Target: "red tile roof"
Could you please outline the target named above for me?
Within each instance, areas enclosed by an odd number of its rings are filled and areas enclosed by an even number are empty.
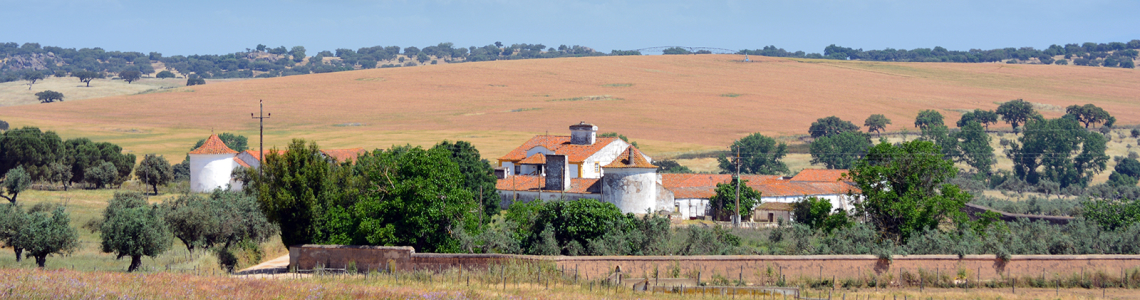
[[[836,182],[843,178],[841,177],[848,172],[846,169],[805,169],[790,179],[793,181],[818,182]]]
[[[208,138],[207,138],[203,145],[189,152],[189,154],[235,154],[239,152],[231,149],[224,144],[220,139],[217,134],[213,134]]]
[[[517,175],[499,179],[496,184],[496,189],[500,191],[540,191],[552,193],[558,193],[561,191],[553,190],[541,190],[545,185],[545,178],[540,176]],[[600,179],[578,178],[573,178],[571,181],[571,187],[564,193],[578,193],[582,194],[591,193],[600,193]]]
[[[334,149],[320,150],[325,156],[331,158],[335,161],[340,162],[344,162],[350,160],[355,160],[357,157],[366,152],[363,148],[353,148],[351,149]]]
[[[580,163],[617,139],[613,137],[598,137],[593,145],[570,145],[571,137],[567,136],[538,135],[529,140],[502,157],[498,158],[502,161],[520,161],[526,158],[527,151],[538,146],[542,146],[552,151],[558,155],[566,155],[569,162],[575,162]]]
[[[655,169],[658,168],[647,161],[639,150],[632,146],[631,146],[616,157],[614,161],[602,167],[605,168],[651,168]],[[632,162],[630,159],[632,156]]]
[[[811,195],[845,194],[849,192],[858,192],[857,188],[845,182],[808,182],[785,180],[780,176],[774,175],[741,175],[741,179],[746,181],[744,184],[762,193],[762,197],[777,197]],[[689,198],[710,198],[715,195],[716,184],[727,183],[732,179],[732,174],[662,174],[662,185],[668,190],[674,193],[674,198],[678,199]]]
[[[536,164],[545,165],[546,163],[546,159],[545,154],[541,153],[538,153],[519,161],[519,164]]]
[[[233,159],[236,163],[245,168],[250,168],[251,166],[246,163],[239,158],[235,156]]]

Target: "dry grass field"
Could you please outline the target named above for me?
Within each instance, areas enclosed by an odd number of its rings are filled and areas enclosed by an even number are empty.
[[[937,109],[952,123],[964,109],[994,109],[1000,102],[1021,98],[1039,104],[1045,116],[1058,117],[1066,105],[1092,103],[1111,111],[1121,124],[1140,124],[1140,73],[1132,69],[1037,65],[866,62],[753,57],[754,62],[742,62],[743,57],[734,55],[692,55],[571,58],[488,62],[367,70],[228,82],[209,81],[206,85],[80,101],[0,107],[0,118],[16,126],[30,125],[56,131],[66,138],[82,136],[118,143],[134,153],[161,153],[177,162],[194,142],[214,132],[235,132],[251,138],[251,146],[256,144],[257,124],[248,114],[257,111],[257,99],[264,99],[272,117],[266,124],[266,145],[284,146],[290,138],[300,137],[314,140],[326,147],[387,147],[393,144],[431,145],[443,139],[472,141],[488,159],[497,158],[533,135],[547,132],[565,135],[569,124],[585,121],[599,125],[602,132],[617,131],[638,142],[650,155],[663,156],[720,149],[731,141],[753,132],[785,136],[805,133],[812,120],[832,114],[859,124],[870,114],[881,113],[894,121],[889,130],[908,129],[919,109]]]

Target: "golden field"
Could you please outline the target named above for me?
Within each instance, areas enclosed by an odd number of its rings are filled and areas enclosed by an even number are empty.
[[[1039,104],[1038,109],[1049,118],[1062,115],[1064,106],[1089,103],[1101,106],[1118,118],[1117,125],[1140,124],[1140,73],[1131,69],[1044,65],[867,62],[753,57],[751,63],[736,55],[690,55],[569,58],[484,62],[366,70],[226,82],[209,81],[206,85],[58,103],[0,107],[0,118],[16,126],[35,126],[60,133],[64,138],[81,137],[114,142],[134,153],[163,153],[172,161],[180,161],[195,141],[215,132],[232,132],[250,137],[250,147],[256,147],[258,122],[250,118],[261,98],[272,116],[266,123],[266,146],[283,146],[292,138],[305,138],[333,148],[350,147],[376,148],[405,143],[429,146],[443,139],[471,141],[492,161],[537,133],[567,134],[567,126],[582,121],[594,123],[604,132],[619,132],[638,142],[648,154],[665,157],[683,153],[721,149],[731,141],[753,132],[782,136],[803,134],[814,119],[834,115],[860,125],[869,114],[882,113],[894,121],[889,130],[909,129],[918,110],[938,109],[951,125],[964,110],[995,108],[1001,102],[1019,98]],[[109,82],[96,80],[92,87]]]

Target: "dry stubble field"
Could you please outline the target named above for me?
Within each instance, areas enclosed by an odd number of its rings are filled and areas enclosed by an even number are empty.
[[[567,126],[582,120],[599,125],[602,132],[617,131],[637,141],[650,154],[663,157],[684,153],[719,149],[733,140],[753,132],[784,136],[805,133],[812,120],[832,114],[859,124],[870,114],[882,113],[895,122],[888,130],[906,129],[920,109],[938,109],[952,123],[964,109],[994,109],[1000,102],[1020,98],[1043,105],[1045,116],[1061,116],[1061,106],[1093,103],[1112,112],[1122,124],[1140,124],[1140,73],[1132,69],[1039,65],[863,62],[756,57],[746,63],[737,55],[691,55],[571,58],[487,62],[366,70],[227,82],[208,81],[207,85],[175,89],[162,92],[55,103],[0,107],[0,118],[17,126],[29,125],[57,131],[66,138],[83,136],[117,143],[133,153],[160,153],[177,162],[194,142],[214,132],[234,132],[251,137],[251,145],[256,142],[257,124],[248,114],[257,111],[257,99],[264,99],[272,118],[266,123],[267,145],[283,146],[295,136],[314,140],[326,147],[387,147],[394,144],[430,145],[444,139],[472,141],[492,161],[536,133],[566,134]]]

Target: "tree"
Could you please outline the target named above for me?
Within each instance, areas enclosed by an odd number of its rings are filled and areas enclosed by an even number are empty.
[[[54,91],[48,90],[36,93],[37,99],[43,103],[49,103],[57,101],[63,101],[64,97],[62,93]]]
[[[442,149],[427,150],[417,147],[401,147],[361,156],[357,166],[365,180],[371,185],[387,185],[386,189],[369,189],[364,192],[356,206],[356,218],[360,224],[354,238],[355,243],[374,245],[408,245],[430,252],[456,252],[460,250],[458,241],[450,232],[461,229],[468,232],[475,232],[477,217],[472,213],[478,206],[472,201],[473,195],[464,185],[459,166],[448,158],[450,153]]]
[[[730,147],[730,152],[733,156],[739,153],[740,173],[745,174],[767,174],[769,175],[787,173],[788,171],[787,166],[780,160],[786,155],[787,147],[785,143],[778,143],[773,139],[757,132],[734,142]],[[735,156],[731,160],[723,154],[717,159],[722,173],[732,173],[737,171]]]
[[[261,175],[254,176],[254,185],[257,189],[259,206],[270,222],[278,225],[281,230],[282,243],[287,247],[297,245],[319,243],[323,240],[321,219],[323,218],[321,211],[331,206],[323,201],[329,201],[331,197],[339,194],[340,186],[330,180],[330,173],[337,168],[321,157],[318,146],[314,143],[306,145],[304,140],[294,139],[284,151],[271,150],[265,155],[261,170]],[[344,201],[348,199],[335,199]]]
[[[534,220],[520,220],[534,225],[524,231],[529,233],[524,238],[523,245],[531,247],[533,253],[537,247],[542,241],[541,233],[549,229],[557,243],[554,255],[562,253],[562,249],[572,241],[576,242],[580,245],[588,245],[590,241],[598,240],[608,233],[625,231],[630,224],[629,219],[621,213],[620,209],[612,203],[602,202],[595,199],[581,199],[573,201],[555,201],[542,203],[534,215]]]
[[[1108,183],[1113,186],[1135,186],[1140,179],[1140,161],[1133,158],[1125,158],[1118,162],[1114,169],[1113,173],[1110,176]]]
[[[1017,131],[1020,124],[1023,124],[1036,114],[1032,104],[1021,99],[1017,99],[1003,103],[999,106],[996,112],[1003,120],[1010,124],[1015,132]]]
[[[14,202],[9,204],[0,204],[0,240],[4,246],[13,248],[16,258],[16,262],[20,262],[23,257],[23,249],[21,233],[23,228],[28,222],[28,215]]]
[[[793,212],[793,216],[796,222],[807,225],[812,229],[819,230],[829,233],[839,228],[844,227],[850,224],[846,211],[841,209],[836,209],[832,214],[832,206],[829,200],[813,196],[804,198],[792,204]]]
[[[277,227],[268,221],[259,208],[255,197],[236,192],[216,190],[207,197],[196,195],[182,195],[177,198],[163,203],[161,207],[164,213],[166,221],[173,235],[184,243],[190,250],[217,247],[221,249],[229,248],[243,240],[247,240],[258,243],[264,242],[277,233]]]
[[[28,72],[23,75],[23,79],[29,81],[29,89],[30,91],[32,85],[35,84],[36,81],[44,79],[44,74],[38,71],[31,71],[29,72]]]
[[[135,176],[145,184],[152,186],[155,195],[158,195],[157,186],[170,182],[173,177],[173,171],[171,166],[163,156],[148,153],[135,169]]]
[[[955,133],[951,133],[946,125],[934,125],[924,128],[920,139],[935,143],[939,147],[945,158],[952,160],[959,160],[961,155],[959,146],[959,142]]]
[[[952,161],[945,159],[936,145],[928,141],[916,140],[895,145],[883,142],[871,148],[864,159],[860,160],[845,176],[861,190],[862,200],[855,203],[856,215],[866,218],[880,233],[882,237],[903,245],[907,239],[928,229],[938,229],[939,224],[945,220],[963,221],[965,215],[958,210],[971,199],[971,194],[961,191],[958,187],[947,182],[956,176],[957,171]]]
[[[5,174],[10,170],[22,165],[24,169],[33,180],[41,180],[45,178],[47,168],[50,163],[58,161],[64,157],[64,146],[58,135],[52,131],[44,132],[35,127],[22,127],[24,128],[6,130],[0,140],[0,174]]]
[[[163,216],[162,212],[157,205],[149,205],[142,194],[134,192],[117,192],[103,212],[103,222],[99,229],[101,237],[101,250],[105,253],[115,253],[118,259],[125,257],[131,257],[131,262],[128,268],[128,272],[134,272],[141,264],[141,256],[156,257],[168,249],[171,243],[170,233]]]
[[[204,78],[198,77],[194,77],[192,78],[188,78],[187,81],[186,86],[202,85],[206,84]]]
[[[991,138],[982,128],[979,122],[971,121],[960,129],[962,130],[955,134],[955,139],[959,140],[960,154],[960,159],[973,168],[980,174],[989,174],[996,161],[994,150],[990,144]]]
[[[101,72],[97,72],[82,70],[84,71],[80,71],[72,72],[72,76],[76,77],[88,87],[90,86],[90,82],[94,79],[104,78],[106,76]]]
[[[710,214],[717,220],[730,220],[734,216],[733,212],[738,210],[742,220],[749,218],[752,213],[752,209],[761,203],[761,193],[752,188],[747,185],[748,180],[741,180],[735,177],[729,183],[718,183],[716,187],[716,193],[710,200]],[[739,182],[739,210],[735,209],[736,204],[737,186]]]
[[[170,70],[164,70],[156,74],[156,78],[163,79],[170,78],[174,78],[176,77],[174,73],[169,71]]]
[[[829,136],[838,134],[847,131],[858,131],[859,127],[848,121],[846,121],[834,116],[830,116],[825,118],[821,118],[811,124],[809,131],[811,137],[816,138],[823,136]]]
[[[880,136],[883,131],[887,125],[891,124],[891,120],[887,119],[884,115],[880,114],[873,114],[865,120],[864,126],[868,127],[868,133],[873,132]]]
[[[238,152],[242,152],[249,149],[248,146],[248,138],[242,135],[235,134],[224,132],[218,135],[219,139],[229,148]],[[195,144],[190,150],[196,149],[202,146],[207,139],[199,139]]]
[[[653,163],[658,166],[658,173],[695,173],[687,167],[680,164],[674,160],[663,159],[654,161]]]
[[[50,216],[42,211],[29,214],[27,222],[20,230],[20,247],[26,251],[28,255],[34,257],[37,265],[42,269],[45,265],[47,256],[54,254],[68,254],[79,248],[78,234],[76,229],[71,227],[69,214],[65,211],[63,206],[57,206]]]
[[[1103,123],[1107,122],[1112,116],[1103,109],[1091,104],[1087,104],[1083,106],[1073,105],[1066,108],[1066,113],[1075,117],[1077,121],[1083,123],[1085,128],[1088,128],[1090,124]]]
[[[822,136],[813,141],[810,146],[810,153],[812,157],[811,164],[823,164],[829,169],[846,169],[851,167],[854,163],[864,155],[866,151],[871,145],[869,136],[860,132],[854,131],[849,131],[831,136]]]
[[[106,142],[94,142],[86,138],[68,139],[64,144],[64,153],[60,162],[70,168],[71,174],[70,182],[96,182],[104,179],[89,177],[87,171],[100,166],[105,162],[112,163],[117,174],[109,183],[119,185],[131,177],[136,158],[134,154],[123,154],[122,148],[117,145]],[[108,176],[108,173],[101,173],[100,176]]]
[[[1013,160],[1015,174],[1021,179],[1031,184],[1036,184],[1042,179],[1059,183],[1063,189],[1071,185],[1086,186],[1091,177],[1105,169],[1108,158],[1105,154],[1106,141],[1103,135],[1085,130],[1074,118],[1061,118],[1057,119],[1030,119],[1018,143],[1013,143],[1007,153],[1008,157]]]
[[[418,57],[416,56],[420,53],[420,49],[416,47],[412,46],[404,48],[403,52],[406,57],[411,58]]]
[[[302,46],[295,46],[291,49],[290,53],[293,57],[293,61],[296,62],[302,62],[306,56],[306,49]]]
[[[123,80],[127,82],[129,84],[141,78],[141,72],[137,70],[130,69],[128,70],[124,70],[119,73],[119,77]]]
[[[1,182],[3,190],[9,195],[0,194],[0,198],[4,198],[14,204],[16,203],[19,193],[28,189],[32,182],[31,178],[21,165],[17,167],[9,170],[5,175]]]
[[[455,162],[464,178],[463,187],[472,192],[476,201],[482,209],[485,216],[484,220],[489,222],[492,216],[498,214],[501,209],[499,203],[499,197],[496,188],[497,179],[494,174],[494,169],[488,160],[482,159],[477,149],[467,141],[459,141],[453,142],[443,141],[433,147],[449,151],[451,160]]]
[[[938,126],[944,126],[943,117],[941,114],[936,111],[932,110],[921,110],[917,116],[914,124],[916,128],[920,128],[921,130],[925,130],[931,127]]]
[[[84,177],[85,181],[94,185],[98,189],[115,183],[118,175],[118,170],[113,163],[105,161],[84,171],[85,175]]]
[[[984,125],[986,130],[988,130],[988,125],[993,123],[997,123],[998,119],[998,115],[992,111],[983,110],[979,109],[975,109],[974,111],[964,113],[960,119],[956,124],[959,128],[965,127],[971,121],[980,123],[980,124]]]

